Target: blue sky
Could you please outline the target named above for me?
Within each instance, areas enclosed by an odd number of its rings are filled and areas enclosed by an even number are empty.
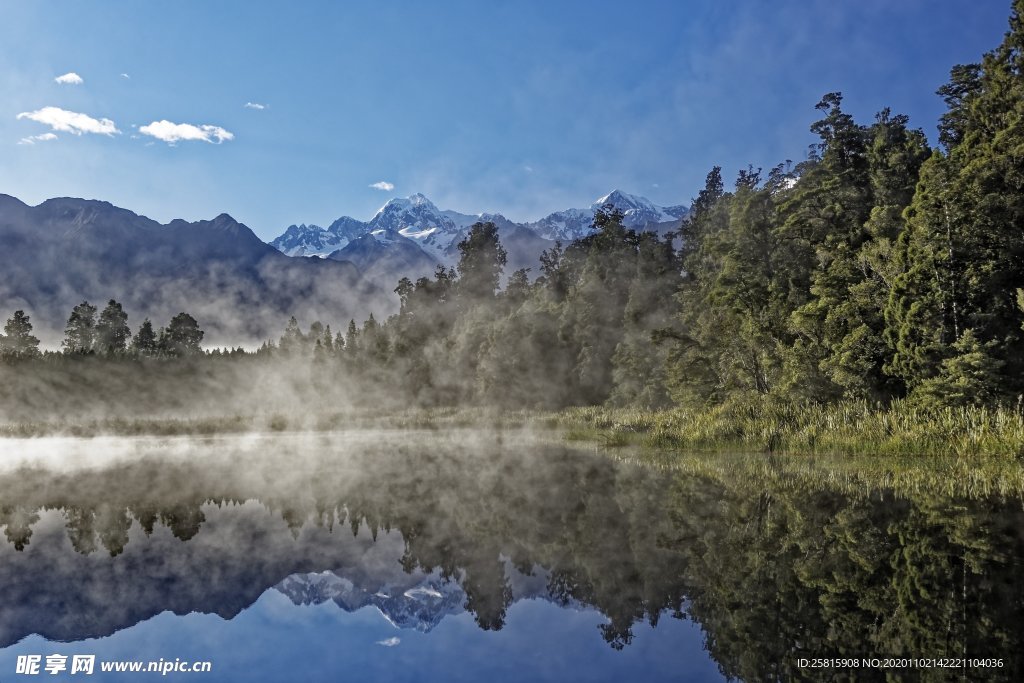
[[[268,240],[296,221],[325,225],[344,213],[365,220],[390,197],[423,192],[442,208],[500,212],[516,220],[534,219],[561,208],[585,206],[614,187],[643,195],[662,205],[686,202],[698,192],[711,165],[721,164],[729,178],[748,164],[765,167],[805,156],[817,100],[827,91],[842,90],[847,109],[865,123],[884,105],[905,114],[933,140],[943,104],[935,94],[953,64],[973,61],[998,44],[1007,25],[1010,0],[836,0],[585,2],[179,2],[2,0],[0,21],[0,191],[34,204],[54,195],[104,199],[164,222],[176,217],[194,220],[228,212]],[[56,77],[77,73],[82,83],[57,83]]]

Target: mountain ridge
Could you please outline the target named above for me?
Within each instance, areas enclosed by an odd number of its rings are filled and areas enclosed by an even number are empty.
[[[542,239],[567,242],[590,234],[593,217],[596,210],[608,204],[623,211],[625,226],[633,229],[663,232],[670,228],[662,224],[682,221],[688,214],[690,208],[682,204],[664,207],[655,204],[646,198],[616,189],[598,199],[586,208],[572,208],[554,212],[537,220],[522,222],[513,221],[498,213],[467,214],[451,209],[440,209],[422,193],[390,199],[366,222],[345,215],[333,222],[328,229],[314,224],[294,224],[268,243],[288,255],[314,255],[325,257],[344,248],[355,237],[380,229],[393,230],[417,242],[425,252],[444,264],[450,265],[452,247],[470,226],[477,221],[493,221],[501,227],[518,226],[529,230]]]
[[[251,229],[224,212],[212,219],[191,222],[179,219],[163,224],[105,201],[58,197],[31,206],[9,195],[0,195],[0,273],[0,300],[7,312],[22,308],[31,315],[36,334],[48,345],[58,342],[71,308],[85,299],[99,305],[112,298],[123,303],[133,329],[147,316],[158,326],[180,311],[192,313],[207,332],[206,341],[213,344],[254,344],[278,332],[291,314],[310,320],[341,321],[376,311],[382,315],[394,309],[393,297],[373,287],[349,261],[289,257],[259,239]]]

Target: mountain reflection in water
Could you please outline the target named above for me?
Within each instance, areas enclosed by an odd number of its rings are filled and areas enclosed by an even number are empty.
[[[516,435],[469,432],[384,432],[172,440],[124,440],[95,467],[83,456],[56,470],[37,459],[0,473],[0,519],[7,542],[0,547],[0,649],[33,634],[64,643],[108,636],[160,614],[212,613],[230,621],[271,590],[296,605],[334,605],[348,613],[374,607],[400,631],[430,632],[446,619],[469,614],[480,630],[501,632],[514,606],[533,599],[575,611],[596,610],[604,619],[591,637],[628,654],[637,629],[686,618],[700,626],[705,651],[723,676],[748,680],[884,679],[884,671],[813,671],[797,667],[799,657],[1002,657],[1002,669],[966,672],[967,679],[1021,680],[1024,594],[1017,579],[1024,553],[1024,516],[1020,500],[896,497],[888,491],[839,492],[820,482],[717,477],[625,464],[608,456]],[[960,678],[965,671],[903,672],[924,679]],[[61,448],[87,451],[110,441],[62,442]],[[691,662],[669,663],[682,679]]]

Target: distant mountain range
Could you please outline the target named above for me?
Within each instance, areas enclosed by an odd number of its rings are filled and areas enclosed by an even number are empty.
[[[316,258],[290,258],[261,241],[250,229],[224,213],[210,221],[187,222],[179,219],[165,225],[106,202],[67,198],[50,199],[33,208],[8,195],[0,195],[0,318],[5,319],[17,308],[29,312],[37,334],[46,344],[57,345],[72,306],[86,299],[101,308],[111,297],[123,303],[133,330],[148,316],[157,327],[165,324],[173,315],[184,310],[195,316],[207,333],[205,344],[243,344],[256,342],[278,334],[291,314],[307,322],[316,319],[340,324],[352,317],[362,319],[372,311],[387,312],[394,308],[393,297],[373,286],[352,263]]]
[[[472,215],[450,210],[441,210],[423,194],[389,200],[367,223],[345,215],[324,228],[316,225],[292,225],[269,243],[284,253],[293,256],[317,256],[354,263],[381,286],[403,275],[413,277],[427,275],[439,264],[450,266],[458,261],[457,245],[477,221],[490,221],[497,225],[502,242],[509,254],[508,272],[525,267],[536,268],[540,253],[559,240],[566,244],[593,232],[592,222],[597,209],[609,205],[624,212],[624,224],[631,229],[663,232],[676,229],[689,210],[685,205],[661,207],[642,197],[616,190],[598,199],[586,209],[569,209],[553,213],[537,221],[516,223],[499,214],[487,213]]]
[[[466,608],[467,594],[458,581],[443,577],[439,569],[428,573],[418,569],[385,582],[353,573],[347,576],[341,570],[293,574],[273,587],[297,605],[316,605],[332,602],[348,613],[370,606],[375,608],[397,629],[411,629],[425,633],[431,631],[447,616],[462,613]],[[537,566],[530,574],[522,574],[511,562],[505,561],[504,577],[509,586],[511,602],[527,599],[540,599],[581,610],[581,605],[552,597],[549,572]]]
[[[389,201],[366,223],[345,215],[326,228],[310,225],[292,225],[268,245],[226,213],[207,221],[174,220],[165,225],[106,202],[71,198],[50,199],[32,208],[14,197],[0,194],[0,320],[20,308],[28,312],[43,343],[56,346],[71,308],[85,299],[101,308],[111,297],[123,303],[133,330],[147,316],[159,327],[180,311],[190,312],[207,332],[206,345],[251,344],[277,335],[292,314],[305,324],[317,320],[341,326],[351,318],[363,321],[372,311],[382,318],[397,309],[393,289],[401,277],[430,276],[438,265],[453,266],[459,258],[457,246],[476,221],[494,221],[508,256],[506,274],[520,268],[537,269],[539,255],[560,239],[564,244],[590,233],[595,210],[609,204],[623,211],[628,228],[663,232],[676,229],[689,210],[684,206],[660,207],[644,198],[614,190],[585,209],[567,209],[530,223],[516,223],[498,214],[471,215],[438,208],[422,194]]]

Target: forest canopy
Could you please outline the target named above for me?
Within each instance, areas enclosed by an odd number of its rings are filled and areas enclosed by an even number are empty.
[[[901,397],[920,405],[1013,405],[1024,389],[1024,0],[1016,0],[1004,42],[975,64],[957,65],[938,92],[946,104],[935,149],[906,116],[884,108],[868,123],[846,113],[840,92],[824,94],[811,130],[819,139],[802,162],[742,170],[730,184],[715,166],[678,231],[663,235],[624,228],[622,215],[609,205],[595,214],[593,235],[544,252],[537,271],[504,272],[507,258],[494,223],[478,222],[460,244],[457,268],[439,267],[433,276],[397,282],[400,312],[385,320],[350,321],[343,333],[315,321],[305,333],[293,317],[280,340],[243,355],[314,364],[319,380],[366,388],[418,405],[495,405],[530,408],[599,405],[651,408],[712,405],[751,395],[787,402],[866,401],[883,405]],[[142,358],[173,359],[200,355],[203,333],[195,319],[183,312],[157,331],[147,319],[132,335],[126,312],[112,299],[102,311],[83,301],[69,315],[61,357],[89,354],[129,363]],[[28,315],[20,309],[6,323],[2,340],[3,357],[29,373],[32,364],[58,355],[39,352]]]

